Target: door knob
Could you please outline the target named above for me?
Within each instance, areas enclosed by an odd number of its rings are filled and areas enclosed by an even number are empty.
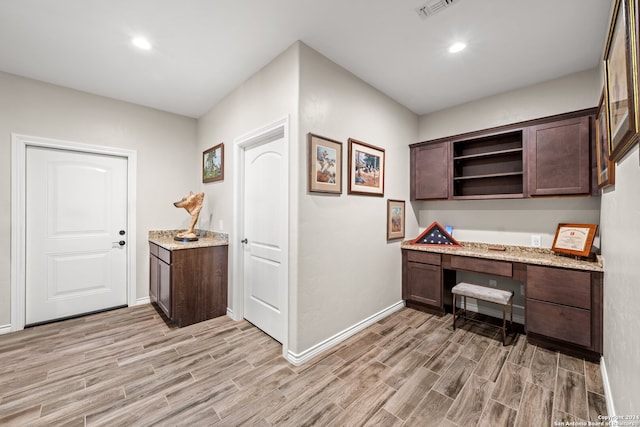
[[[241,240],[241,243],[246,244],[248,243],[248,239],[247,238],[243,238],[245,239]]]

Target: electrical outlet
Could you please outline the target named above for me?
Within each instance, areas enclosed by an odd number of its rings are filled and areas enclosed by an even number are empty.
[[[534,247],[541,247],[541,236],[539,235],[532,235],[531,238],[531,246]]]
[[[497,281],[492,279],[490,279],[489,282],[489,286],[493,288],[496,288],[497,286]]]

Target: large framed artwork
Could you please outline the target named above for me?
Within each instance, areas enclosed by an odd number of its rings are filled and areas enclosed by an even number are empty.
[[[309,133],[308,136],[308,156],[309,160],[308,169],[309,172],[308,185],[309,192],[314,192],[342,194],[342,143],[337,141]]]
[[[204,183],[215,181],[220,181],[224,179],[224,144],[221,143],[209,149],[208,149],[203,152],[203,170],[202,174]]]
[[[349,176],[348,193],[365,195],[378,196],[384,196],[385,150],[351,138],[348,141],[349,160],[348,164]]]
[[[631,147],[635,143],[638,130],[638,109],[637,104],[635,34],[635,18],[633,12],[633,0],[616,0],[605,51],[604,60],[605,88],[605,101],[609,131],[609,157],[614,162],[620,159]]]
[[[604,188],[614,184],[615,182],[615,163],[609,159],[609,147],[607,118],[606,109],[604,103],[604,88],[600,98],[600,100],[596,117],[596,149],[597,171],[598,173],[597,180],[599,188]]]

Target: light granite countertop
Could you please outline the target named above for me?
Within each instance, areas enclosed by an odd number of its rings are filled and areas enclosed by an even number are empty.
[[[215,246],[224,246],[229,244],[228,234],[211,231],[200,230],[196,230],[199,240],[191,242],[174,241],[176,234],[183,230],[151,230],[148,236],[149,241],[158,245],[168,250],[176,250],[196,248]]]
[[[413,244],[412,241],[404,241],[401,245],[402,249],[439,253],[507,261],[522,263],[556,267],[599,272],[603,272],[603,266],[599,258],[597,262],[579,260],[569,257],[559,255],[548,249],[535,248],[529,247],[491,244],[471,242],[460,242],[461,247],[455,247],[444,245],[429,245]],[[498,247],[505,248],[505,251],[494,250],[490,250],[489,247]]]

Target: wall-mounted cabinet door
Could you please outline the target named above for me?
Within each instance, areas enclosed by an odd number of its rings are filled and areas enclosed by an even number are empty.
[[[450,180],[449,173],[449,165],[451,161],[449,153],[450,146],[450,142],[442,142],[416,147],[411,149],[410,160],[410,191],[412,200],[447,199],[449,195],[448,189]]]
[[[529,128],[527,140],[528,148],[528,189],[531,196],[590,194],[590,116],[575,118],[537,125]]]

